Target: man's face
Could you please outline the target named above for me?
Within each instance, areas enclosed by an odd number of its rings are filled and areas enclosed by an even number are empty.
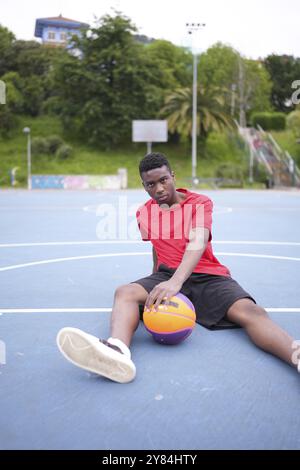
[[[159,205],[164,204],[173,205],[176,193],[174,173],[169,171],[168,167],[164,165],[162,167],[147,171],[142,173],[142,179],[143,185],[145,189],[151,198],[157,201]]]

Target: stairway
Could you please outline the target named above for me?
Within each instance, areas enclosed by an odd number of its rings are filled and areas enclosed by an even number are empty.
[[[282,150],[271,134],[266,132],[259,126],[259,130],[252,128],[244,128],[238,127],[240,134],[249,147],[251,158],[264,166],[269,177],[270,185],[277,187],[281,186],[288,187],[300,187],[300,171],[293,159],[288,152]]]

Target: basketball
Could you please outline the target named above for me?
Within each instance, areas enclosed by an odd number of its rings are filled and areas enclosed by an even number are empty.
[[[194,307],[191,301],[187,297],[180,293],[176,294],[178,295],[172,297],[167,301],[164,300],[159,306],[157,311],[155,312],[152,307],[148,312],[144,310],[143,315],[143,319],[146,330],[153,336],[154,340],[160,343],[173,345],[181,342],[187,338],[191,334],[195,324],[196,316]]]

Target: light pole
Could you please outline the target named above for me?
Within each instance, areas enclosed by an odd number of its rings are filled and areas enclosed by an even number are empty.
[[[234,119],[235,109],[235,95],[237,87],[237,85],[233,83],[231,86],[231,115]]]
[[[197,55],[195,47],[192,47],[193,59],[193,84],[192,107],[192,182],[193,186],[198,183],[197,174]],[[207,25],[204,23],[186,23],[186,27],[189,35],[192,35],[197,32],[204,28]]]
[[[240,104],[239,123],[240,127],[245,128],[246,126],[246,119],[245,108],[246,104],[245,95],[245,71],[243,62],[241,56],[238,56],[239,72],[239,87],[240,97],[239,95],[240,100]]]
[[[25,127],[23,130],[24,133],[27,134],[27,173],[28,189],[30,190],[32,189],[31,180],[31,138],[30,129],[29,127]]]

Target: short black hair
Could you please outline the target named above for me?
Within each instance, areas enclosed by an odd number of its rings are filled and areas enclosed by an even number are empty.
[[[170,172],[171,173],[172,172],[171,167],[165,155],[161,153],[157,152],[152,152],[147,154],[146,154],[140,162],[139,167],[139,171],[141,176],[143,172],[146,172],[157,168],[161,168],[162,166],[166,166]]]

